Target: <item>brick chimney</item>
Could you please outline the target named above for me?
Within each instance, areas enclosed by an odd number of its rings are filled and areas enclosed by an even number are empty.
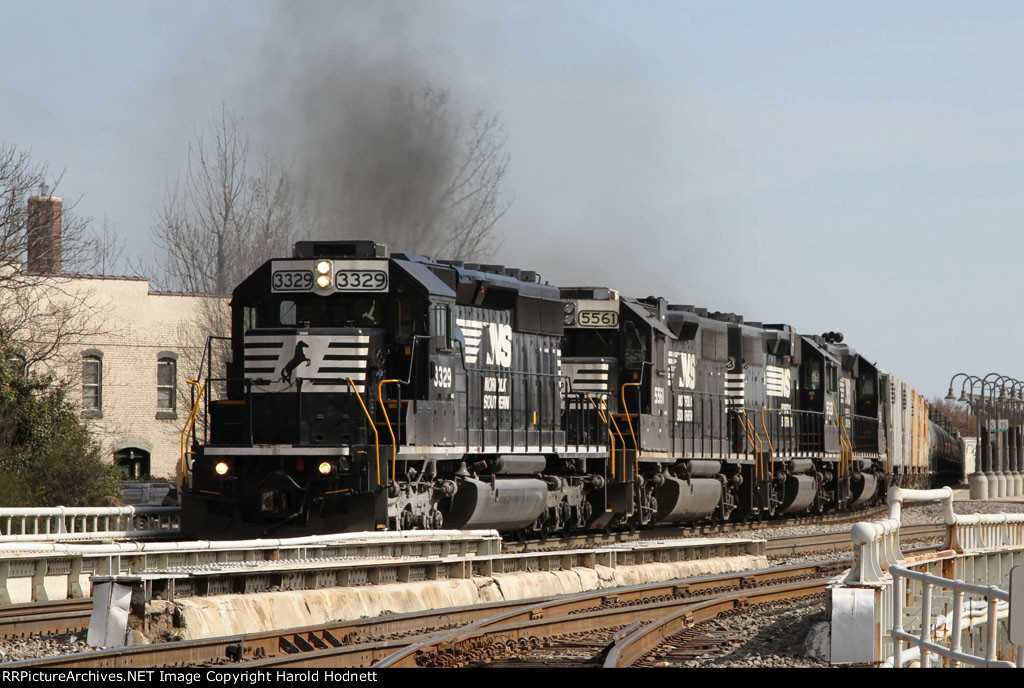
[[[40,184],[39,195],[28,198],[27,231],[27,269],[29,273],[42,274],[55,274],[61,272],[62,199],[49,194],[48,185]]]

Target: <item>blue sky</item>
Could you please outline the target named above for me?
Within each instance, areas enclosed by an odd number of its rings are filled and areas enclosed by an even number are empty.
[[[506,128],[511,167],[508,189],[516,200],[500,226],[506,241],[497,261],[538,270],[552,283],[605,283],[624,292],[741,313],[752,320],[790,322],[806,333],[841,330],[852,345],[929,396],[942,395],[957,371],[1024,376],[1016,344],[1024,333],[1016,313],[1024,208],[1024,83],[1019,76],[1024,4],[1005,2],[492,2],[407,0],[393,3],[289,2],[290,11],[315,17],[310,49],[398,50],[433,82],[449,88],[464,108],[498,112]],[[152,253],[150,232],[167,184],[183,170],[188,142],[223,102],[248,119],[257,145],[289,156],[290,133],[267,125],[284,95],[253,84],[260,70],[274,69],[266,48],[283,40],[280,7],[264,2],[0,2],[5,31],[0,53],[7,67],[0,76],[0,140],[31,150],[36,158],[65,173],[59,191],[98,223],[106,216],[136,254]]]

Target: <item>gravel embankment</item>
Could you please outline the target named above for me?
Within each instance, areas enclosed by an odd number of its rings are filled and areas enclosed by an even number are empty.
[[[85,631],[75,634],[64,634],[32,637],[0,639],[0,663],[12,662],[21,660],[78,653],[93,650],[85,642]]]

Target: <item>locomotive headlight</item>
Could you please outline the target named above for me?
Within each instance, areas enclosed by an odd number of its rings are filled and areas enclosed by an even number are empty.
[[[331,283],[331,279],[329,275],[321,274],[317,276],[316,281],[318,287],[325,289],[329,287]]]
[[[330,261],[324,260],[319,260],[316,265],[316,272],[320,275],[329,275],[332,270],[332,265]]]
[[[222,476],[227,474],[229,467],[227,463],[222,461],[217,463],[214,468],[214,469],[217,474]]]
[[[567,314],[572,314],[575,310],[575,304],[572,302],[564,302],[564,312]]]
[[[323,475],[328,475],[332,472],[333,468],[332,463],[325,461],[320,463],[318,467],[319,472]]]
[[[574,315],[570,314],[566,314],[564,317],[564,325],[569,326],[573,325],[575,320]]]

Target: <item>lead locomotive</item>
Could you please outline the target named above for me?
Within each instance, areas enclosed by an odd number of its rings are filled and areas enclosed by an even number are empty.
[[[185,531],[208,537],[246,537],[392,528],[480,528],[539,533],[716,519],[737,519],[858,507],[882,496],[888,484],[928,484],[930,445],[942,445],[944,465],[958,462],[949,434],[929,422],[927,405],[916,393],[842,343],[842,335],[802,336],[788,325],[764,325],[655,298],[631,299],[603,287],[557,289],[529,271],[395,254],[371,241],[297,242],[293,258],[269,260],[233,291],[231,357],[226,378],[205,381],[223,397],[203,406],[204,422],[190,427],[194,445],[181,470]]]

